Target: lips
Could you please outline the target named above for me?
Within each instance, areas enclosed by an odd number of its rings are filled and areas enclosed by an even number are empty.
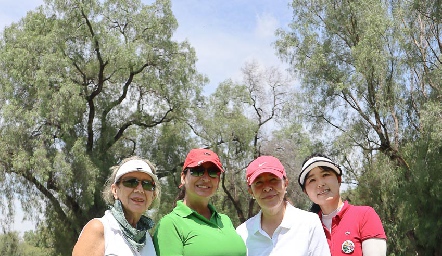
[[[145,201],[143,198],[135,197],[136,198],[131,198],[131,200],[133,200],[135,202],[140,202],[141,203]]]
[[[208,189],[212,187],[204,185],[203,185],[196,185],[196,187],[204,189]]]
[[[271,199],[275,197],[277,195],[275,194],[271,195],[268,195],[264,197],[261,198],[263,199]]]
[[[318,192],[318,195],[322,195],[327,193],[330,192],[330,189],[326,189],[322,190],[319,194]]]

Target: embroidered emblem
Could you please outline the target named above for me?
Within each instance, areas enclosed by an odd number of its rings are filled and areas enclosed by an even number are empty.
[[[352,253],[354,251],[355,247],[354,243],[350,240],[347,240],[343,242],[342,247],[342,251],[347,254]]]
[[[348,230],[346,233],[345,231],[345,235],[350,235],[350,232]]]

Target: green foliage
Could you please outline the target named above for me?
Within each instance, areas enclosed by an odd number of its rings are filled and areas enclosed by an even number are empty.
[[[19,246],[19,240],[18,233],[16,232],[11,232],[13,233],[9,233],[0,235],[0,250],[4,255],[19,256],[23,255],[21,250]]]
[[[442,255],[442,247],[436,237],[441,237],[439,215],[442,205],[439,195],[440,187],[439,180],[440,170],[437,166],[441,156],[441,85],[442,73],[440,56],[441,14],[440,2],[436,1],[316,1],[294,0],[292,4],[294,15],[287,31],[279,30],[276,48],[281,58],[291,64],[291,69],[300,75],[302,90],[299,94],[304,100],[298,109],[300,122],[314,136],[324,143],[325,149],[337,157],[345,168],[345,182],[355,185],[344,195],[357,204],[373,205],[381,217],[388,237],[388,250],[391,255]]]
[[[46,230],[47,229],[40,225],[36,231],[28,231],[24,233],[23,237],[23,241],[24,255],[48,256],[57,256],[61,254],[57,254],[54,248],[54,237],[49,235]]]
[[[18,256],[58,256],[53,249],[48,247],[48,242],[46,241],[36,233],[32,231],[27,231],[24,235],[22,239],[17,232],[11,232],[0,235],[0,250],[3,255]]]
[[[265,154],[275,155],[277,146],[268,144],[272,132],[277,129],[277,124],[282,121],[283,106],[291,100],[289,90],[290,78],[276,68],[272,67],[262,67],[255,62],[245,63],[242,69],[242,80],[238,82],[227,80],[220,84],[215,92],[205,101],[201,101],[200,105],[196,108],[194,118],[190,124],[194,133],[199,137],[200,144],[209,146],[220,156],[225,171],[221,179],[221,187],[216,196],[212,197],[212,202],[220,211],[229,215],[236,226],[255,214],[259,209],[247,191],[247,187],[245,179],[245,170],[248,164],[256,157]]]
[[[191,102],[200,97],[202,86],[207,80],[195,70],[195,52],[187,42],[172,42],[171,38],[178,25],[172,13],[169,0],[158,0],[149,5],[142,4],[140,0],[110,1],[67,1],[51,0],[4,30],[0,42],[0,128],[1,184],[6,192],[0,208],[10,213],[4,218],[13,218],[13,204],[4,203],[19,199],[29,218],[43,223],[46,229],[45,234],[54,239],[50,247],[63,255],[69,255],[84,224],[92,218],[101,216],[106,208],[101,197],[102,187],[109,173],[109,168],[125,157],[136,154],[148,157],[158,157],[159,167],[164,171],[180,164],[176,161],[184,156],[181,150],[189,138],[187,131],[173,135],[175,131],[165,124],[172,122],[179,127],[189,118]],[[167,147],[151,148],[154,142],[167,143],[168,157],[159,153]],[[170,150],[176,146],[176,151]]]

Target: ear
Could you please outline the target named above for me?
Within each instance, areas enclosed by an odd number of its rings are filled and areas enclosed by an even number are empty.
[[[286,189],[288,186],[289,181],[288,178],[285,178],[284,183]]]
[[[253,193],[250,186],[248,186],[248,193],[253,196]]]
[[[116,184],[112,184],[111,187],[111,189],[115,199],[118,199],[117,191],[117,187],[118,188]]]
[[[342,176],[337,176],[338,182],[340,185],[342,182]]]
[[[182,172],[181,173],[181,184],[184,185],[185,183],[185,179],[186,173]]]

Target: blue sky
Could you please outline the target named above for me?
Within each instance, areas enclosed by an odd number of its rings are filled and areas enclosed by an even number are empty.
[[[212,93],[220,82],[230,78],[234,79],[239,77],[240,68],[248,61],[255,60],[267,67],[271,66],[284,67],[275,54],[275,50],[271,44],[275,41],[274,31],[278,28],[286,28],[291,18],[291,10],[289,6],[289,0],[212,0],[208,1],[200,0],[172,0],[172,8],[180,26],[173,37],[179,41],[188,40],[195,49],[198,57],[197,67],[199,72],[209,76],[210,82],[204,89],[207,94]],[[21,19],[29,11],[44,3],[44,0],[28,0],[24,1],[8,0],[0,0],[0,29]],[[153,0],[141,0],[145,3],[150,4]]]
[[[195,49],[198,58],[197,69],[210,78],[210,83],[204,88],[207,94],[213,93],[219,83],[227,79],[239,79],[241,67],[248,61],[256,61],[265,67],[274,66],[284,69],[286,65],[280,62],[275,55],[275,50],[271,44],[275,41],[274,31],[278,28],[286,28],[290,20],[292,11],[289,7],[290,0],[172,0],[172,8],[180,26],[173,37],[179,41],[188,40]],[[20,20],[29,11],[34,9],[38,6],[44,4],[44,0],[27,0],[23,1],[11,0],[0,0],[0,26],[1,30],[12,23]],[[14,230],[22,232],[33,228],[33,223],[26,221],[22,221],[22,211],[18,209],[14,226]],[[147,4],[153,1],[142,0]]]

